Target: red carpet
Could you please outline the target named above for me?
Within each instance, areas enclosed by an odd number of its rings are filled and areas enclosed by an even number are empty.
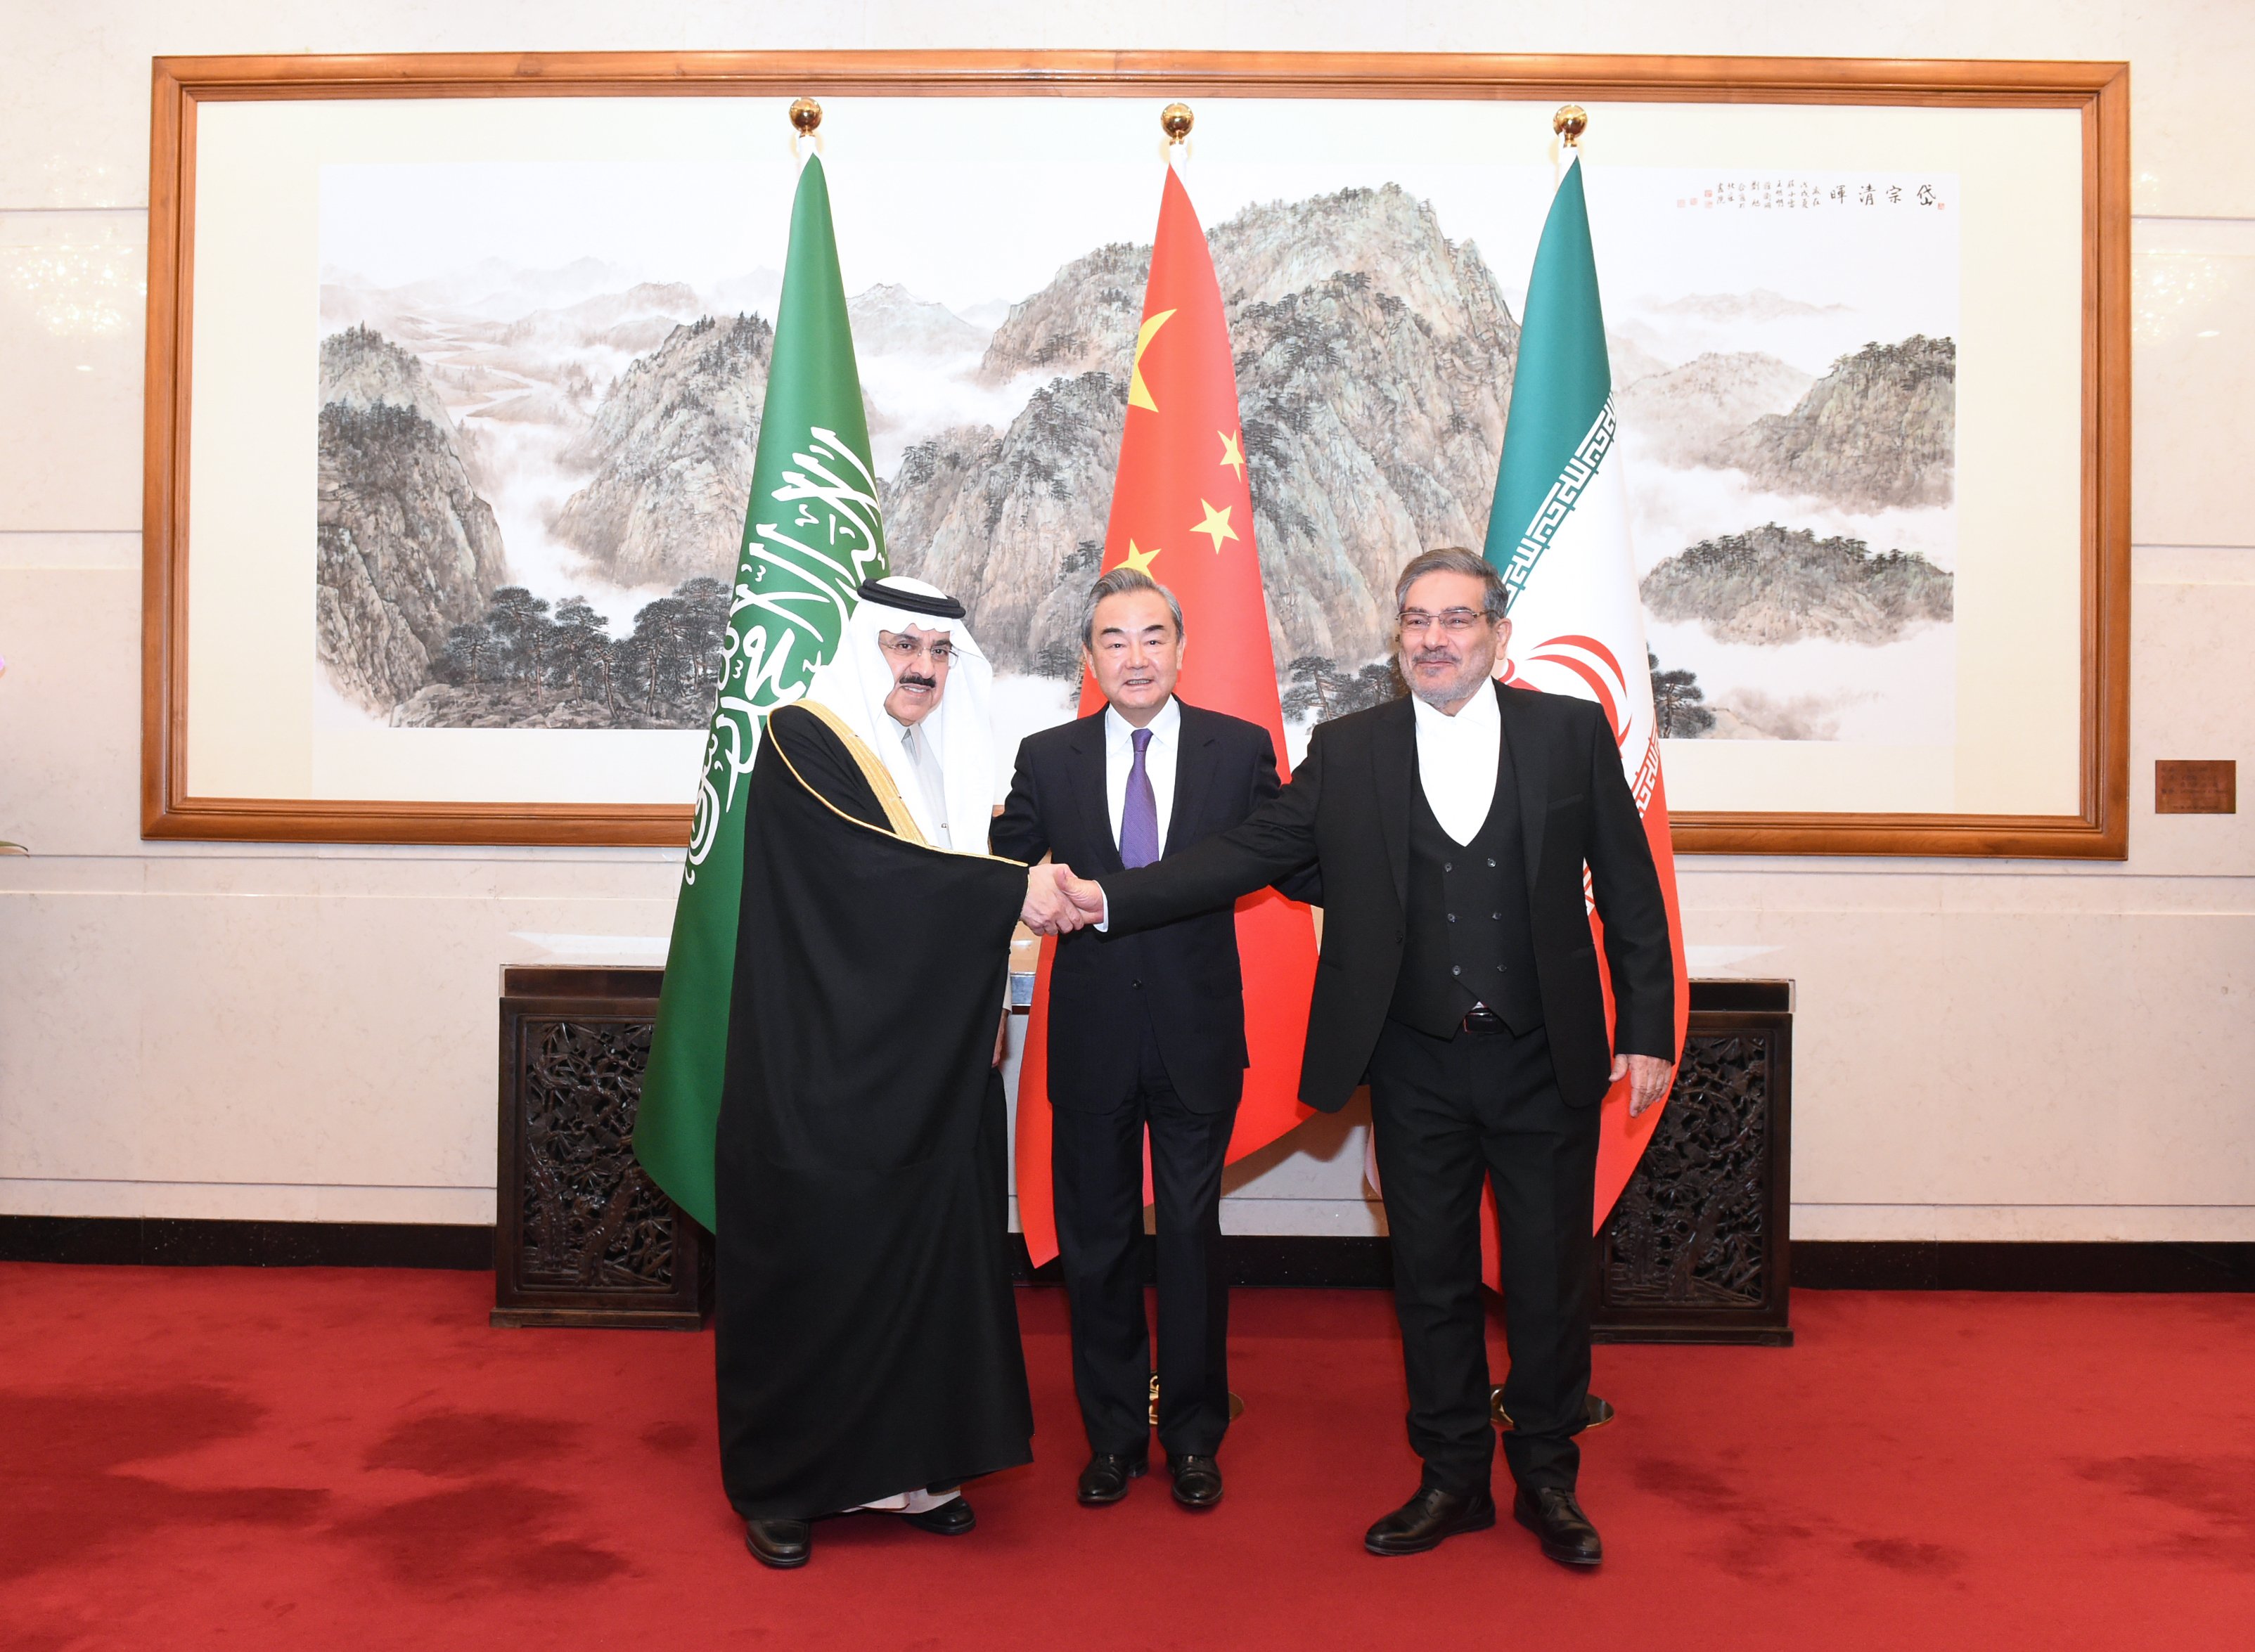
[[[1623,1652],[1762,1648],[2205,1648],[2255,1646],[2255,1300],[2244,1298],[1806,1293],[1795,1300],[1796,1349],[1600,1348],[1598,1382],[1623,1419],[1587,1439],[1582,1492],[1612,1557],[1594,1576],[1564,1572],[1508,1523],[1420,1558],[1380,1561],[1360,1552],[1360,1529],[1415,1487],[1388,1300],[1380,1292],[1247,1292],[1236,1296],[1233,1381],[1250,1407],[1225,1448],[1228,1501],[1203,1518],[1177,1511],[1151,1480],[1117,1508],[1082,1511],[1070,1494],[1081,1459],[1057,1292],[1021,1292],[1040,1430],[1036,1466],[973,1485],[979,1531],[947,1541],[874,1516],[824,1522],[805,1572],[770,1574],[748,1558],[716,1484],[708,1339],[671,1334],[488,1330],[488,1275],[374,1271],[144,1270],[0,1266],[0,1644],[13,1652],[80,1648],[1600,1648]]]

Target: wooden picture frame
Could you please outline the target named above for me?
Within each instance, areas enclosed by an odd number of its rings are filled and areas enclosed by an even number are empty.
[[[191,791],[186,771],[190,411],[198,111],[203,105],[246,101],[566,97],[987,96],[1345,98],[1873,105],[2076,111],[2081,122],[2083,170],[2079,801],[2074,812],[2048,815],[1677,813],[1673,831],[1680,852],[2122,858],[2126,852],[2130,535],[2130,216],[2126,64],[1742,58],[1270,53],[873,52],[749,53],[618,53],[163,58],[153,62],[144,497],[143,831],[150,838],[434,844],[671,844],[686,842],[688,805],[428,802],[207,795]]]

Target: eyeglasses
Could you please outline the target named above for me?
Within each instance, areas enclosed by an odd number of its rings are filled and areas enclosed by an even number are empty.
[[[1452,607],[1437,614],[1416,609],[1404,609],[1396,615],[1398,626],[1404,634],[1423,632],[1437,626],[1449,634],[1460,634],[1486,621],[1485,613],[1465,607]]]
[[[936,639],[926,644],[909,635],[894,634],[881,638],[881,647],[900,662],[910,662],[920,656],[928,656],[934,664],[944,667],[952,662],[955,651],[952,644],[945,638]]]

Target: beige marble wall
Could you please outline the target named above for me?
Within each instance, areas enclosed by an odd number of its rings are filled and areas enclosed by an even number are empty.
[[[17,7],[0,66],[0,836],[30,843],[33,858],[0,858],[0,1211],[480,1222],[492,1216],[494,998],[504,964],[573,956],[644,959],[670,920],[673,858],[659,853],[146,844],[137,836],[139,463],[149,57],[172,52],[966,46],[1637,52],[2125,58],[2132,61],[2138,301],[2132,858],[2119,865],[1694,859],[1682,871],[1689,937],[1711,972],[1791,976],[1799,984],[1795,1228],[1813,1238],[2255,1239],[2255,820],[2151,815],[2155,757],[2255,757],[2246,640],[2255,626],[2255,119],[2240,92],[2255,67],[2255,9],[2238,0],[2001,0],[1996,4],[1747,8],[1705,0],[1619,0],[1612,5],[1254,0],[1231,7],[999,0],[987,4],[547,4],[460,7],[391,0],[348,9],[263,0]],[[1373,1232],[1351,1117],[1247,1167],[1225,1212],[1233,1231]]]

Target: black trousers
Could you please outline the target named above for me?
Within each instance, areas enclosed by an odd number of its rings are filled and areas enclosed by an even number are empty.
[[[1569,1107],[1559,1096],[1544,1032],[1436,1038],[1388,1019],[1370,1066],[1376,1158],[1387,1214],[1409,1402],[1408,1438],[1425,1465],[1425,1482],[1456,1492],[1488,1487],[1495,1453],[1480,1276],[1479,1208],[1483,1179],[1493,1185],[1499,1216],[1503,1301],[1510,1364],[1504,1402],[1516,1425],[1505,1442],[1512,1476],[1522,1487],[1574,1489],[1591,1366],[1591,1278],[1598,1109]]]
[[[1134,1455],[1148,1450],[1151,1354],[1141,1262],[1143,1138],[1148,1125],[1156,1208],[1160,1443],[1169,1453],[1212,1455],[1228,1427],[1226,1352],[1227,1296],[1219,1245],[1219,1203],[1223,1166],[1236,1108],[1202,1114],[1186,1108],[1170,1082],[1148,1022],[1141,1036],[1136,1090],[1123,1104],[1105,1112],[1056,1109],[1051,1118],[1055,1220],[1070,1306],[1074,1379],[1089,1443],[1094,1452]]]

